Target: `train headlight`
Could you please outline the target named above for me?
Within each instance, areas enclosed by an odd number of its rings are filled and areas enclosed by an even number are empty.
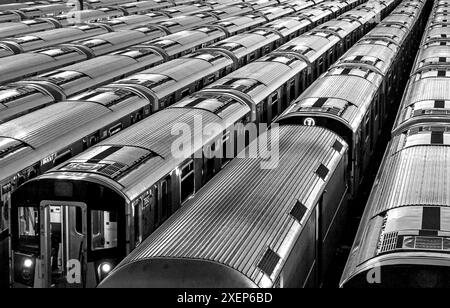
[[[33,286],[35,273],[36,260],[33,256],[20,253],[14,253],[14,281],[18,283],[23,284],[27,286]]]
[[[104,261],[98,264],[97,262],[97,272],[98,282],[100,282],[108,276],[113,269],[114,267],[114,262],[108,261]]]
[[[23,263],[23,267],[27,269],[31,268],[32,267],[34,263],[32,259],[25,259]]]
[[[103,263],[100,267],[101,272],[104,274],[108,274],[112,269],[112,265],[108,263]]]

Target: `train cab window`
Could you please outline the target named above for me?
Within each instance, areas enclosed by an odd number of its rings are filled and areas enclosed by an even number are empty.
[[[190,162],[183,166],[181,170],[181,203],[185,202],[188,198],[194,194],[195,190],[195,180],[194,165],[194,161],[190,161]]]
[[[93,251],[105,249],[109,249],[117,247],[117,213],[113,212],[105,211],[93,210],[91,213],[91,248]]]
[[[34,251],[39,249],[39,241],[40,243],[39,232],[40,227],[39,224],[39,212],[38,208],[30,207],[18,207],[18,244],[21,250],[28,251]]]

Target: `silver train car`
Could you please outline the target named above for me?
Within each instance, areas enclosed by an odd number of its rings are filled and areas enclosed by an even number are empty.
[[[170,61],[166,64],[143,72],[140,78],[132,77],[126,83],[147,83],[152,79],[159,79],[161,74],[166,75],[168,83],[173,84],[171,89],[160,102],[157,94],[153,92],[154,100],[152,113],[194,92],[237,69],[272,51],[280,45],[298,36],[314,26],[310,23],[310,18],[296,17],[282,18],[251,31],[233,36],[209,47],[201,49],[197,52]],[[141,46],[131,48],[108,55],[85,61],[29,79],[23,79],[18,82],[0,88],[1,97],[0,101],[5,107],[0,113],[0,123],[8,121],[81,92],[127,76],[145,68],[156,66],[165,60],[161,53]],[[163,71],[171,71],[178,66],[182,73],[176,74],[174,79]],[[165,85],[155,83],[156,88]],[[327,2],[323,5],[332,4],[335,2]],[[352,8],[354,4],[349,4],[348,9]],[[188,76],[191,71],[193,76]]]
[[[183,153],[184,157],[172,159],[171,154],[171,142],[174,138],[170,131],[174,124],[185,121],[191,125],[195,124],[196,115],[204,117],[209,121],[216,117],[227,119],[231,117],[234,121],[223,121],[228,124],[241,123],[269,123],[276,118],[275,110],[280,112],[301,93],[303,81],[304,77],[310,69],[309,65],[313,66],[317,65],[320,58],[331,50],[333,54],[339,55],[346,51],[345,45],[339,43],[349,35],[353,37],[352,33],[364,27],[362,23],[349,20],[346,30],[339,31],[340,39],[337,34],[332,38],[323,40],[323,32],[311,34],[309,42],[296,42],[299,51],[297,58],[294,51],[289,51],[284,54],[276,51],[234,72],[174,105],[167,108],[133,126],[130,130],[126,130],[122,133],[117,132],[129,125],[115,122],[113,126],[108,126],[93,134],[85,135],[90,125],[102,126],[99,119],[93,122],[94,111],[89,112],[90,123],[86,123],[89,119],[85,116],[80,124],[81,111],[77,117],[72,113],[73,125],[78,125],[78,129],[67,126],[67,116],[51,117],[52,124],[44,124],[51,128],[59,127],[58,123],[64,122],[64,129],[70,131],[72,135],[81,134],[73,140],[75,143],[64,148],[62,152],[56,155],[57,160],[50,159],[45,161],[54,165],[83,149],[83,144],[87,147],[93,147],[84,153],[90,157],[96,151],[103,151],[99,147],[114,139],[109,139],[96,146],[96,142],[106,136],[118,133],[116,138],[135,144],[139,143],[128,139],[136,136],[142,136],[142,148],[147,149],[149,153],[155,153],[160,155],[159,160],[164,157],[164,166],[152,164],[145,159],[137,159],[130,171],[130,179],[134,179],[135,172],[142,172],[142,174],[151,175],[154,185],[158,185],[165,178],[160,176],[169,176],[177,175],[174,179],[173,185],[177,185],[169,191],[170,203],[169,207],[163,205],[165,199],[151,201],[160,204],[161,208],[158,213],[165,211],[170,214],[184,203],[204,185],[229,159],[222,159],[218,157],[209,160],[204,156],[200,159],[196,159],[193,152]],[[149,104],[147,100],[133,98],[131,91],[136,92],[139,88],[128,87],[114,92],[109,91],[110,95],[89,95],[86,99],[97,101],[96,108],[98,108],[101,99],[110,109],[114,107],[119,113],[119,106],[136,104],[143,112],[133,113],[131,120],[146,116],[145,110]],[[142,205],[142,209],[150,213],[142,216],[142,228],[137,238],[142,240],[157,227],[165,219],[165,215],[149,216],[158,209]],[[115,255],[112,249],[109,260],[101,259],[93,265],[98,266],[106,262],[112,267],[139,242],[118,242],[121,248],[119,254]],[[126,202],[128,209],[134,204],[140,204],[142,197],[149,191],[147,185],[137,185],[129,185],[135,195],[124,195],[120,198]],[[61,112],[69,114],[68,109],[69,102],[62,102],[34,112],[36,118],[55,113],[57,108]],[[6,123],[1,127],[17,127],[19,121],[31,122],[31,114]],[[62,173],[69,175],[76,172],[81,175],[84,171],[78,168],[78,164],[74,164]],[[36,275],[37,282],[36,286],[49,285],[48,278]],[[308,45],[318,48],[317,52],[311,51],[306,56],[310,64],[306,62],[305,55],[301,55],[301,50],[308,49]],[[130,224],[124,224],[121,230],[117,229],[117,234],[121,233],[125,237],[130,232]],[[20,187],[31,187],[43,183],[39,177]],[[372,17],[377,16],[376,12],[349,11],[353,14],[367,15]],[[215,135],[214,140],[220,139],[226,142],[230,136],[220,131],[220,135]],[[202,143],[198,149],[210,151],[212,146]],[[66,135],[63,139],[53,138],[53,142],[70,142]],[[84,178],[97,173],[92,169],[92,173],[87,173],[79,180],[83,182],[88,180]],[[34,253],[27,255],[33,258],[34,262],[46,262],[50,259],[42,260],[36,259]],[[26,207],[22,200],[12,201],[20,207]],[[28,170],[40,168],[29,160],[26,164],[33,167]],[[60,171],[58,167],[47,175],[52,178],[54,172],[59,174]],[[153,191],[152,196],[160,197],[160,190],[164,190],[162,185],[157,194]],[[146,169],[155,167],[159,170],[157,174]],[[18,196],[23,195],[19,189],[12,194]],[[36,160],[36,155],[29,155],[27,159]],[[34,281],[29,280],[26,285],[35,286]],[[40,120],[38,132],[44,130]],[[80,97],[76,105],[81,107],[82,98]],[[14,161],[21,166],[25,164],[18,161],[18,157]],[[150,129],[151,133],[142,128],[156,127],[154,129]],[[126,115],[122,113],[124,118],[130,120],[129,114]],[[13,251],[20,254],[21,247]],[[108,111],[108,115],[116,117],[112,112]],[[45,147],[56,149],[47,143]],[[147,202],[148,198],[141,204],[154,204]],[[73,194],[71,198],[77,198],[77,194]],[[109,156],[108,151],[101,154]],[[16,282],[19,286],[24,280]],[[41,148],[37,143],[34,148]],[[238,148],[231,158],[238,153]],[[31,190],[40,191],[40,188],[34,189]],[[36,130],[29,125],[29,129]],[[62,128],[58,128],[59,135]],[[80,168],[84,164],[80,161]],[[88,101],[82,105],[87,106]],[[316,37],[317,43],[312,38]],[[124,211],[117,214],[123,215]],[[142,87],[148,84],[142,83]],[[109,102],[104,101],[107,97]],[[71,199],[68,204],[75,200]],[[6,165],[12,167],[11,163]],[[271,106],[265,109],[264,106]],[[335,53],[334,49],[339,49]],[[137,135],[137,131],[142,132]],[[62,166],[66,166],[70,161]],[[179,187],[183,187],[179,192]]]
[[[448,6],[450,2],[441,0],[435,2],[397,116],[392,133],[392,138],[386,151],[366,207],[341,280],[341,287],[369,287],[373,288],[398,287],[431,288],[450,286],[450,271],[449,266],[450,236],[448,223],[450,215],[449,207],[448,168],[449,119],[448,114],[450,95],[448,91],[450,84],[450,45],[448,25],[443,8]]]
[[[367,167],[378,140],[378,136],[389,113],[391,113],[398,96],[398,90],[404,71],[405,63],[414,56],[413,51],[408,44],[408,52],[402,53],[402,58],[391,63],[381,58],[388,56],[406,41],[410,44],[421,40],[417,36],[416,31],[411,31],[411,22],[419,19],[422,23],[422,16],[417,16],[418,11],[422,10],[423,2],[415,1],[421,5],[416,8],[414,14],[404,13],[404,7],[411,7],[405,1],[392,13],[393,19],[383,20],[380,25],[373,30],[357,45],[360,49],[360,53],[356,56],[348,56],[348,59],[342,59],[298,99],[281,118],[279,122],[296,123],[311,123],[329,128],[343,137],[349,145],[352,184],[351,191],[356,192],[364,177],[364,171]],[[397,16],[408,17],[411,21],[407,24],[398,24]],[[416,35],[413,39],[409,39],[407,35],[412,34]],[[350,82],[354,87],[343,87]],[[421,27],[421,23],[416,23],[416,27]]]
[[[314,88],[320,88],[323,80],[348,67],[374,69],[381,78],[366,78],[373,81],[373,87],[383,87],[382,81],[407,50],[403,48],[408,40],[413,39],[412,31],[420,31],[425,4],[424,0],[418,8],[411,26],[406,32],[402,32],[402,39],[395,46],[387,47],[382,44],[367,55],[367,60],[375,56],[381,61],[361,63],[360,54],[370,50],[365,37],[347,52],[324,74],[296,100],[292,106],[278,119],[279,127],[271,129],[252,144],[198,192],[195,197],[186,203],[117,266],[101,283],[99,287],[147,287],[212,288],[247,287],[270,288],[319,286],[332,259],[338,236],[342,231],[345,221],[346,204],[352,180],[350,175],[351,155],[351,146],[346,135],[318,122],[319,117],[306,121],[293,121],[299,102],[308,97],[317,104],[326,99],[312,94]],[[350,89],[355,89],[353,75],[348,75],[347,82],[338,84],[341,93],[334,93],[337,101]],[[361,110],[372,109],[373,94],[360,106]],[[266,153],[278,147],[278,156],[273,161]],[[381,22],[367,37],[388,25]],[[261,140],[265,140],[268,149],[261,149]],[[397,3],[391,2],[388,6],[396,7]]]

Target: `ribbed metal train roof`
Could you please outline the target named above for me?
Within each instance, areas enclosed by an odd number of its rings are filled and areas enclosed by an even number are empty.
[[[98,104],[85,103],[81,102],[74,103],[70,102],[62,102],[47,107],[5,123],[0,126],[0,136],[12,138],[23,142],[35,148],[53,140],[60,136],[93,120],[110,111],[106,108]]]
[[[334,75],[330,76],[326,75],[319,79],[300,96],[297,100],[298,103],[295,109],[290,110],[290,112],[295,111],[301,108],[303,102],[310,98],[327,98],[338,99],[348,102],[352,104],[341,110],[341,103],[337,104],[336,106],[340,111],[339,117],[346,121],[352,129],[357,129],[362,118],[370,104],[381,82],[381,75],[376,75],[378,76],[373,83],[363,78],[350,75]],[[332,83],[333,87],[328,86]]]
[[[281,264],[285,261],[294,241],[301,234],[303,224],[312,212],[324,189],[329,176],[322,180],[316,173],[318,166],[323,163],[332,173],[345,154],[347,147],[344,141],[328,130],[317,127],[284,126],[280,128],[280,151],[278,168],[272,169],[262,169],[260,165],[263,159],[257,158],[236,159],[215,177],[190,201],[173,215],[118,266],[114,271],[119,271],[129,263],[155,258],[182,258],[188,263],[190,259],[221,263],[236,270],[259,284],[265,275],[258,267],[259,262],[269,247],[281,257]],[[299,200],[309,209],[300,223],[289,214]],[[345,146],[338,152],[333,148],[337,139]],[[278,266],[271,278],[277,275],[282,266]]]
[[[167,108],[161,111],[150,119],[146,119],[130,128],[110,138],[99,144],[99,146],[109,145],[110,146],[130,146],[144,148],[160,156],[162,159],[156,158],[140,166],[131,173],[121,178],[118,182],[124,187],[123,191],[131,201],[137,197],[148,187],[152,185],[171,172],[194,153],[201,149],[202,146],[214,140],[213,136],[205,136],[206,127],[211,124],[221,125],[221,127],[227,128],[230,123],[234,123],[240,118],[250,111],[248,106],[236,103],[234,107],[229,107],[228,118],[222,118],[211,112],[200,109],[192,109],[180,107]],[[189,127],[191,136],[185,136],[193,147],[180,156],[176,155],[172,151],[172,147],[176,140],[180,140],[181,136],[171,131],[180,125]],[[78,157],[74,158],[74,161],[82,159],[87,155],[91,155],[92,150],[86,152]]]
[[[129,57],[114,55],[104,55],[106,56],[97,57],[93,59],[87,61],[83,61],[73,65],[64,67],[58,71],[74,71],[82,73],[88,76],[93,79],[100,77],[106,73],[121,69],[126,66],[136,65],[137,61]]]
[[[418,55],[416,59],[416,63],[415,67],[418,67],[418,63],[422,61],[426,61],[426,60],[431,58],[435,65],[436,64],[445,64],[443,63],[438,63],[437,59],[442,58],[448,58],[448,62],[450,62],[450,46],[445,45],[447,46],[429,46],[426,48],[421,48],[418,53]]]
[[[436,77],[431,77],[420,79],[411,83],[407,90],[404,101],[409,104],[425,100],[444,100],[450,98],[450,78],[446,77]]]
[[[377,65],[377,66],[383,74],[386,74],[390,67],[395,57],[396,52],[392,48],[382,45],[373,44],[373,43],[368,44],[358,43],[345,53],[336,63],[337,64],[344,62],[351,61],[356,57],[373,57],[383,61]]]
[[[383,20],[384,23],[391,23],[389,22],[398,23],[402,23],[406,25],[411,26],[414,21],[416,17],[399,13],[396,13],[395,11],[385,18]]]
[[[404,134],[393,137],[386,161],[383,167],[383,171],[377,180],[376,189],[373,190],[374,198],[371,207],[370,218],[388,210],[402,206],[413,205],[450,206],[450,193],[449,189],[450,183],[450,147],[443,145],[420,145],[407,147],[397,151],[399,142],[403,142]]]
[[[244,80],[246,79],[258,81],[260,84],[246,93],[249,95],[255,104],[262,102],[265,98],[284,84],[286,80],[293,77],[302,70],[307,68],[306,63],[298,61],[293,62],[289,65],[273,61],[259,61],[257,60],[230,74],[209,86],[205,87],[204,92],[216,88],[222,88],[223,84],[235,79],[240,79]]]

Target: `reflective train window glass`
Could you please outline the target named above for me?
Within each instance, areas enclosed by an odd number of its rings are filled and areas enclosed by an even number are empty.
[[[274,117],[278,115],[278,93],[274,93],[272,96],[271,100],[272,102],[272,119],[274,119]]]
[[[93,210],[91,213],[91,246],[92,250],[96,250],[109,249],[117,247],[117,213],[105,211],[101,211]]]
[[[23,248],[38,249],[39,243],[39,212],[38,208],[28,207],[18,207],[18,235],[19,245]]]
[[[194,193],[195,185],[194,165],[194,161],[191,161],[182,168],[181,173],[181,201],[182,203],[188,199]]]

